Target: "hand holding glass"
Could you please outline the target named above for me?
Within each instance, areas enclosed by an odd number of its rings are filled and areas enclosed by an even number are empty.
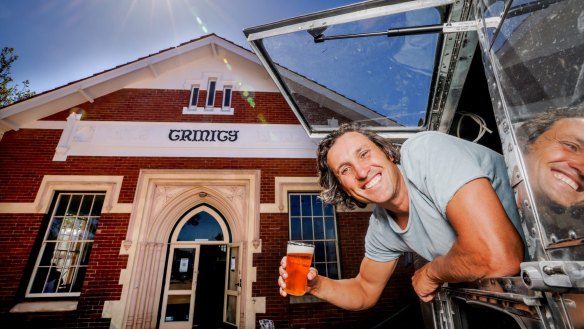
[[[300,296],[305,295],[307,283],[307,278],[314,251],[314,245],[303,243],[289,241],[287,247],[287,258],[286,271],[288,275],[287,279],[285,280],[286,286],[285,290],[289,295]]]

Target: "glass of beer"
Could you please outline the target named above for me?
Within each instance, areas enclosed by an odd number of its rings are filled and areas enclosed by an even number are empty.
[[[296,296],[301,296],[305,294],[307,282],[307,276],[313,256],[314,250],[314,245],[300,242],[289,241],[287,247],[287,262],[286,271],[288,275],[287,279],[285,280],[286,286],[285,293]]]

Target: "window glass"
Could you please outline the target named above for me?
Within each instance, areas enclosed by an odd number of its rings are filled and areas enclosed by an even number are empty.
[[[427,8],[397,14],[331,25],[320,31],[302,30],[266,37],[257,42],[275,69],[275,73],[282,81],[302,119],[315,131],[333,128],[342,123],[356,121],[370,127],[417,128],[426,125],[433,74],[440,38],[438,33],[392,36],[386,35],[328,40],[316,42],[314,37],[320,33],[326,37],[383,33],[388,30],[430,25],[442,23],[443,18],[439,9]]]
[[[197,105],[199,93],[199,87],[197,86],[195,86],[192,88],[191,95],[190,107],[196,107]]]
[[[231,107],[231,103],[232,89],[231,87],[225,87],[223,93],[223,107],[226,108]]]
[[[197,241],[195,240],[204,241],[223,241],[224,237],[222,229],[216,219],[210,214],[204,211],[196,214],[184,224],[176,241]]]
[[[290,223],[290,240],[300,241],[314,244],[315,248],[314,257],[312,266],[316,268],[321,274],[334,279],[340,278],[339,264],[338,259],[338,242],[336,238],[336,227],[334,211],[334,207],[329,205],[325,206],[322,202],[317,193],[289,193]]]
[[[55,205],[53,208],[48,226],[29,286],[28,294],[36,297],[69,296],[79,295],[89,262],[89,258],[98,223],[105,194],[101,193],[58,193],[56,197]]]
[[[206,107],[213,107],[214,105],[215,95],[216,85],[216,81],[214,80],[210,80],[208,85],[207,94],[207,98]]]

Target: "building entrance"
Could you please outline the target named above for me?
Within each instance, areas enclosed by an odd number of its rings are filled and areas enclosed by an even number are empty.
[[[171,236],[167,255],[159,322],[159,329],[177,329],[196,328],[205,329],[228,328],[237,328],[237,322],[231,315],[231,308],[238,309],[238,291],[230,289],[230,280],[239,280],[238,249],[233,247],[230,243],[229,230],[219,214],[206,206],[189,211],[177,224]]]

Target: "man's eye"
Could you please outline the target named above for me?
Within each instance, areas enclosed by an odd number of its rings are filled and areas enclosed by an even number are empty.
[[[342,168],[341,168],[339,172],[341,175],[345,175],[350,174],[350,170],[351,171],[349,167],[344,167]]]
[[[361,152],[360,156],[361,158],[365,158],[369,153],[369,150],[363,150],[365,151]]]
[[[573,152],[578,152],[580,148],[581,147],[577,144],[571,142],[563,141],[562,140],[561,144],[570,151]]]

